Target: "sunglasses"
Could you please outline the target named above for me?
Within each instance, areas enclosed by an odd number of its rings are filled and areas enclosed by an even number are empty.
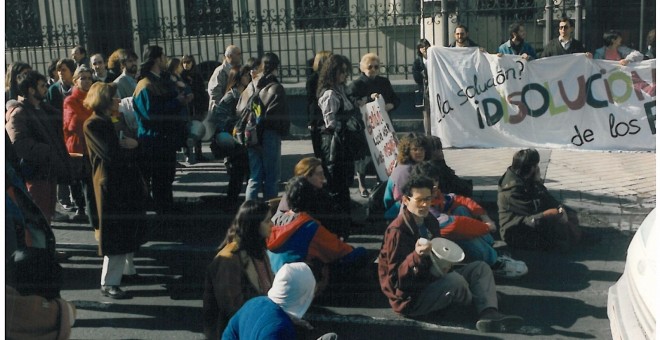
[[[560,25],[559,28],[560,30],[565,29],[567,29],[571,27],[567,25]]]
[[[379,70],[380,66],[378,65],[369,65],[367,68],[370,70]]]

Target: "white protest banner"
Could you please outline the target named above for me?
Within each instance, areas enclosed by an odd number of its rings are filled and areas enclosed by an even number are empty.
[[[432,133],[442,139],[443,145],[453,147],[530,147],[599,150],[655,150],[655,60],[635,62],[624,67],[613,61],[587,59],[585,54],[566,55],[527,61],[517,56],[508,55],[498,56],[480,52],[477,48],[455,48],[433,47],[428,50],[428,66],[432,129]]]
[[[398,153],[397,149],[398,141],[390,119],[385,109],[385,103],[381,95],[377,100],[366,104],[360,107],[361,114],[366,126],[365,132],[374,165],[376,169],[380,181],[387,181],[392,171],[396,165],[396,161]]]

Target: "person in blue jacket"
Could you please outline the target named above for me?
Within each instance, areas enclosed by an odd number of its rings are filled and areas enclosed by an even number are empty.
[[[518,22],[509,25],[510,39],[505,42],[498,47],[498,57],[504,54],[519,55],[524,59],[530,61],[538,58],[535,49],[525,41],[526,35],[525,26]]]
[[[230,320],[222,335],[223,340],[243,339],[277,339],[288,340],[298,338],[295,325],[311,330],[312,326],[302,318],[313,300],[316,282],[312,271],[307,264],[300,262],[284,264],[275,276],[272,287],[266,296],[255,297],[244,304],[241,308]],[[333,340],[337,338],[336,334],[328,333],[319,338],[325,340]]]

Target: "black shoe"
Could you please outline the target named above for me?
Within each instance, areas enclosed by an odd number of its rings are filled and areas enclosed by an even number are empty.
[[[505,315],[494,309],[490,308],[486,311],[482,312],[482,315],[476,324],[477,331],[490,333],[495,332],[512,332],[520,328],[523,324],[523,320],[521,317],[513,315]]]
[[[109,297],[113,299],[125,299],[129,298],[128,294],[122,290],[121,290],[119,286],[103,286],[101,289],[101,294],[107,297]]]

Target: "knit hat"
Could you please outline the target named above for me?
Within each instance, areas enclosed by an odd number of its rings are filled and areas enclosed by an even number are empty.
[[[302,262],[288,263],[281,267],[275,276],[272,287],[268,292],[268,297],[277,304],[290,316],[297,319],[301,319],[311,304],[314,297],[314,293],[316,282],[312,272],[308,265]]]

